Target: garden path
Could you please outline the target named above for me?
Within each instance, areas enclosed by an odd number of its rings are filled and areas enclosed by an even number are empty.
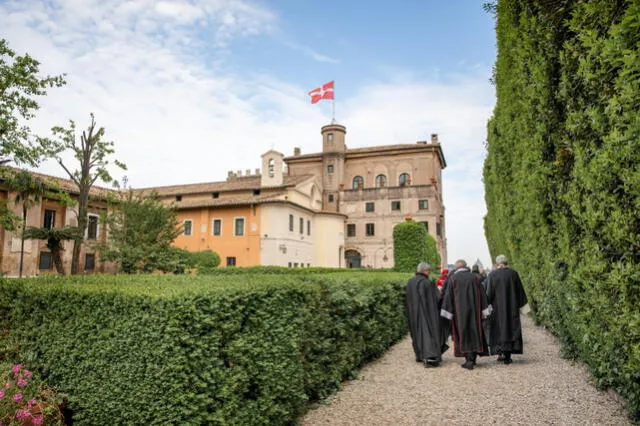
[[[473,372],[460,368],[461,360],[453,357],[451,351],[446,352],[442,367],[426,369],[414,360],[410,338],[405,338],[389,350],[383,357],[360,370],[358,379],[346,382],[342,390],[318,407],[312,410],[299,420],[302,425],[436,425],[459,424],[594,425],[630,425],[623,408],[612,392],[604,392],[596,390],[585,365],[561,358],[558,340],[543,328],[535,326],[530,318],[526,316],[523,323],[523,333],[525,341],[525,354],[515,357],[512,365],[497,364],[495,357],[480,358]]]

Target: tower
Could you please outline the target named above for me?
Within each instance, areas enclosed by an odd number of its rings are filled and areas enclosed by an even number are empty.
[[[322,127],[321,131],[323,142],[322,158],[323,170],[322,174],[324,191],[323,196],[323,210],[338,212],[339,192],[344,182],[344,176],[346,149],[345,139],[346,129],[344,126],[337,124],[330,124]]]
[[[283,162],[284,154],[274,150],[269,150],[261,156],[262,160],[261,187],[278,186],[283,185]]]

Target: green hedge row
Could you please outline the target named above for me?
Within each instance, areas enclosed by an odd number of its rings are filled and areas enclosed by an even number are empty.
[[[345,273],[345,268],[339,268],[318,267],[300,268],[291,268],[279,266],[252,266],[248,267],[227,267],[205,268],[199,268],[197,272],[201,275],[234,275],[257,274],[278,274],[291,275],[320,274]],[[374,269],[362,268],[357,268],[353,269],[349,269],[349,273],[380,273],[393,272],[393,269],[386,269],[378,268]]]
[[[485,227],[491,254],[508,254],[522,276],[537,319],[551,328],[563,342],[566,354],[585,360],[600,386],[613,388],[628,401],[630,415],[640,422],[640,49],[640,3],[636,1],[562,1],[499,0],[491,7],[496,14],[498,55],[493,78],[496,85],[497,103],[488,127],[488,152],[484,172],[487,208]]]
[[[310,401],[320,399],[335,391],[342,380],[367,361],[377,357],[405,334],[404,290],[407,274],[334,273],[322,275],[248,274],[233,276],[107,276],[13,280],[0,283],[0,311],[11,332],[3,344],[18,348],[17,360],[38,371],[44,380],[67,394],[76,424],[216,424],[225,425],[292,424]]]

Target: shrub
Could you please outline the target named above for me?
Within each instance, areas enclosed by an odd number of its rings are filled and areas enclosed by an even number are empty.
[[[11,331],[7,344],[18,346],[20,360],[35,366],[46,381],[67,393],[76,424],[292,424],[310,401],[324,397],[335,390],[341,381],[365,362],[378,356],[405,334],[404,287],[408,275],[393,273],[342,273],[327,274],[244,274],[212,276],[166,275],[55,277],[5,282],[0,288],[0,313],[4,312]]]
[[[415,272],[417,265],[421,262],[427,261],[428,255],[427,233],[424,226],[412,220],[408,220],[398,224],[394,227],[393,234],[395,270],[407,272]]]
[[[219,266],[221,260],[218,254],[210,250],[202,250],[204,251],[192,252],[188,252],[188,263],[189,267],[193,268],[202,269],[206,269],[215,268]]]

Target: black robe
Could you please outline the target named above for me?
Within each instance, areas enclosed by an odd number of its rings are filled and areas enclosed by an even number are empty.
[[[504,352],[510,352],[516,354],[523,354],[523,348],[522,331],[520,317],[520,309],[527,304],[527,297],[517,272],[505,267],[492,272],[485,281],[488,301],[492,308],[492,313],[490,319],[489,343],[491,354],[500,354]]]
[[[454,342],[454,355],[459,358],[466,355],[477,354],[483,356],[488,354],[488,350],[482,323],[483,316],[487,316],[489,312],[486,296],[478,277],[464,268],[456,271],[448,280],[447,286],[442,303],[441,315],[451,320],[451,335]]]
[[[435,284],[426,275],[418,273],[415,277],[409,280],[406,287],[406,298],[409,327],[416,359],[418,361],[423,361],[429,358],[441,360],[441,355],[447,348],[442,326],[442,321],[439,314],[440,293]]]

